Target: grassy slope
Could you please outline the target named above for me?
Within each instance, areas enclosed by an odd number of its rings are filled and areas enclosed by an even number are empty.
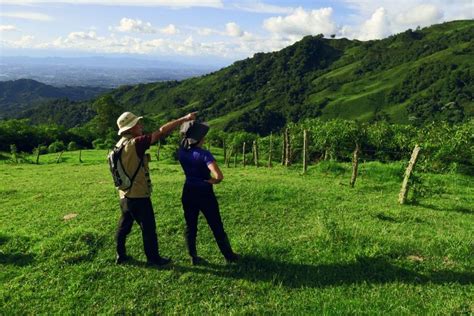
[[[443,314],[474,310],[472,299],[474,288],[472,249],[474,190],[469,184],[473,178],[456,175],[425,175],[425,183],[430,186],[433,194],[415,205],[399,206],[396,202],[402,164],[383,165],[376,163],[363,164],[355,190],[348,187],[349,166],[325,164],[311,167],[307,176],[299,176],[299,169],[223,168],[227,179],[216,188],[225,225],[236,250],[244,255],[244,261],[238,266],[225,266],[205,222],[201,217],[198,241],[199,253],[211,262],[209,267],[192,267],[187,263],[182,235],[184,225],[179,201],[182,173],[177,165],[153,162],[151,166],[155,189],[153,197],[162,254],[172,256],[175,263],[172,268],[160,270],[145,268],[140,230],[135,226],[128,240],[129,253],[137,260],[127,266],[113,265],[114,247],[113,236],[118,216],[118,203],[104,159],[105,151],[84,151],[82,164],[77,163],[77,153],[64,153],[64,163],[54,164],[56,156],[41,156],[42,165],[0,165],[0,267],[0,314],[45,313],[65,314],[94,313],[198,313],[306,313]],[[78,213],[77,217],[69,221],[61,219],[68,213]]]

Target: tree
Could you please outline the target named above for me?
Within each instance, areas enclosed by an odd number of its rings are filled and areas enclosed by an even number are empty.
[[[98,135],[102,136],[106,136],[110,129],[112,130],[116,130],[116,121],[119,116],[124,112],[123,108],[115,103],[114,99],[110,95],[106,95],[99,98],[94,102],[93,107],[97,114],[93,121],[96,125],[96,130]]]

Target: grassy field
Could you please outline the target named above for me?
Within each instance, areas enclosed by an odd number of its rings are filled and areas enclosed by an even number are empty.
[[[348,164],[323,163],[310,167],[307,175],[302,176],[299,168],[223,168],[226,179],[216,188],[225,227],[236,251],[243,255],[242,263],[235,265],[226,265],[202,216],[198,238],[198,252],[210,262],[207,266],[194,267],[188,263],[182,233],[185,226],[179,198],[184,177],[178,165],[153,161],[150,166],[154,188],[153,199],[161,254],[173,258],[174,264],[164,269],[146,268],[139,227],[135,225],[128,240],[128,252],[135,260],[121,267],[114,264],[114,233],[119,215],[118,201],[105,160],[105,151],[83,151],[83,164],[78,163],[77,152],[63,154],[63,163],[55,164],[56,155],[41,156],[40,165],[0,163],[0,315],[23,314],[262,314],[429,314],[474,313],[473,239],[474,189],[472,177],[452,174],[439,175],[429,174],[423,175],[426,196],[404,207],[396,203],[404,164],[365,163],[361,165],[359,178],[354,189],[349,188],[350,168]],[[63,218],[69,214],[78,214],[69,220]]]

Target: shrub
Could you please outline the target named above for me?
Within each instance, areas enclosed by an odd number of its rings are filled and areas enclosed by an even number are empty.
[[[94,149],[105,149],[106,147],[104,143],[104,140],[100,138],[99,138],[92,141],[92,145]]]
[[[41,146],[38,146],[37,150],[39,150],[39,154],[47,154],[48,152],[48,147],[44,145],[39,145]]]
[[[68,143],[67,150],[69,151],[73,151],[78,150],[78,147],[76,142],[72,141]]]
[[[55,142],[51,143],[48,147],[48,152],[50,153],[54,153],[59,152],[65,150],[65,146],[63,142],[64,141],[60,141],[56,140]]]
[[[104,148],[113,148],[115,146],[116,142],[112,139],[106,139],[103,145],[104,145]]]

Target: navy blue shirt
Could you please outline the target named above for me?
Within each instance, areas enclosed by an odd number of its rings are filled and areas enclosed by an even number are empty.
[[[208,165],[215,161],[215,159],[212,154],[208,151],[198,147],[187,150],[183,148],[179,148],[178,157],[179,161],[184,171],[186,178],[186,184],[200,186],[212,185],[204,181],[211,179],[210,171]]]

